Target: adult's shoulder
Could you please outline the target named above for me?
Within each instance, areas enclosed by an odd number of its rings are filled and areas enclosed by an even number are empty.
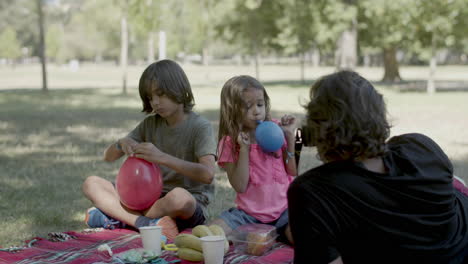
[[[439,145],[433,140],[429,137],[423,134],[417,133],[407,133],[409,134],[404,134],[392,137],[387,143],[388,147],[391,149],[397,149],[402,148],[413,151],[418,152],[431,152],[437,154],[441,154],[445,155],[443,151]]]
[[[399,135],[393,137],[388,140],[388,144],[396,145],[399,144],[412,144],[416,143],[423,144],[436,144],[432,139],[425,135],[420,133],[409,133],[405,134]]]
[[[441,162],[451,170],[453,169],[452,165],[449,159],[445,153],[439,145],[433,140],[429,137],[425,135],[418,133],[411,133],[407,134],[404,134],[397,136],[392,137],[387,143],[387,146],[390,152],[398,156],[407,157],[413,160],[420,160],[432,161],[437,160]]]
[[[318,184],[319,185],[323,185],[323,184],[335,182],[335,178],[339,178],[340,175],[344,172],[348,172],[352,170],[353,165],[348,162],[330,162],[332,163],[327,163],[311,169],[305,172],[299,176],[294,180],[292,184],[303,185],[303,184],[312,185]]]

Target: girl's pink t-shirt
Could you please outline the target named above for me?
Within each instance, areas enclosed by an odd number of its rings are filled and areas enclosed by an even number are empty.
[[[274,153],[265,153],[258,144],[251,144],[249,155],[249,181],[245,192],[237,194],[235,202],[238,208],[244,211],[258,220],[264,223],[268,223],[278,219],[281,214],[287,209],[287,189],[294,178],[286,172],[283,160],[283,151],[286,147],[286,140],[281,149]],[[235,146],[229,136],[224,136],[220,142],[218,151],[219,155],[218,162],[219,166],[224,167],[225,163],[236,163],[239,155],[238,148],[233,152],[232,150]]]

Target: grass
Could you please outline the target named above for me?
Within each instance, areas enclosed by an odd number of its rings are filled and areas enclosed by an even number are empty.
[[[122,162],[108,163],[102,162],[102,152],[106,146],[132,129],[144,116],[140,111],[140,101],[135,87],[142,67],[131,68],[129,75],[129,95],[123,95],[118,87],[120,76],[117,68],[91,66],[84,67],[76,74],[59,67],[51,67],[50,91],[47,95],[39,91],[38,67],[2,68],[0,72],[0,164],[0,221],[2,228],[0,235],[0,247],[20,245],[26,240],[36,236],[46,237],[48,233],[84,229],[84,212],[92,204],[82,196],[80,187],[83,181],[88,175],[97,175],[113,180]],[[393,126],[392,134],[411,132],[421,132],[427,134],[439,143],[453,161],[455,173],[468,181],[468,92],[439,93],[431,96],[423,93],[401,93],[379,86],[387,101]],[[296,81],[299,71],[296,66],[265,66],[262,75],[272,101],[273,117],[280,117],[284,112],[293,113],[302,119],[303,113],[300,103],[306,100],[310,81],[306,85]],[[217,130],[220,87],[225,80],[235,74],[252,74],[253,69],[231,66],[205,68],[187,64],[185,68],[193,84],[194,94],[197,102],[196,111],[210,119]],[[216,175],[216,198],[210,209],[211,217],[216,216],[220,211],[233,205],[234,193],[231,189],[224,173],[219,170]],[[319,164],[315,157],[315,149],[305,148],[301,157],[300,172]],[[466,68],[457,68],[442,69],[452,81],[468,77],[450,71],[466,72]],[[402,75],[417,79],[420,73],[426,72],[424,68],[402,68]],[[323,74],[333,72],[331,68],[308,70],[307,79],[312,80]],[[380,73],[377,69],[360,69],[363,75],[377,81]]]

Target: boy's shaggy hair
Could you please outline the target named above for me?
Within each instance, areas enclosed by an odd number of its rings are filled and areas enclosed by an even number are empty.
[[[150,101],[152,95],[152,91],[155,87],[161,95],[165,95],[175,102],[184,105],[184,112],[190,112],[195,104],[190,84],[186,75],[182,68],[175,62],[170,60],[162,60],[149,65],[144,71],[139,82],[139,93],[143,104],[143,108],[142,112],[148,113],[152,113],[153,110]]]

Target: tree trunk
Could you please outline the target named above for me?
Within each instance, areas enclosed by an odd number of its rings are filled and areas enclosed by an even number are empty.
[[[392,46],[383,49],[384,72],[383,82],[392,82],[401,81],[401,78],[399,72],[399,66],[398,62],[396,58],[396,48]]]
[[[437,65],[435,53],[433,53],[430,60],[430,68],[429,75],[427,83],[427,93],[429,94],[433,94],[436,92],[435,79],[436,63]]]
[[[254,55],[255,72],[256,79],[259,80],[260,80],[259,63],[259,57],[260,57],[257,51],[256,51]]]
[[[208,49],[209,50],[207,46],[207,44],[206,42],[203,46],[202,51],[202,58],[201,56],[202,61],[202,65],[206,66],[209,65],[209,60],[208,55],[209,57],[209,53]]]
[[[154,34],[153,32],[149,32],[148,39],[148,52],[147,63],[149,64],[153,63],[155,58],[154,41]]]
[[[123,94],[127,94],[127,71],[128,49],[128,37],[127,16],[127,6],[126,4],[122,11],[121,26],[121,50],[120,61],[120,65],[122,72],[123,89],[122,92]]]
[[[166,59],[166,36],[165,31],[160,31],[159,34],[159,53],[158,60],[162,60]]]
[[[313,68],[314,66],[316,68],[320,66],[320,52],[318,48],[313,48],[312,53],[312,62]]]
[[[301,83],[304,84],[305,84],[305,53],[303,52],[299,54],[300,58],[300,64],[301,78],[300,76],[301,80]]]
[[[436,58],[436,54],[435,39],[434,35],[432,36],[431,53],[430,66],[428,79],[427,84],[427,93],[429,94],[433,94],[436,92],[435,79],[436,64],[437,64]]]
[[[39,22],[39,24],[38,22],[40,35],[39,52],[42,69],[42,91],[44,92],[48,92],[47,77],[46,59],[45,34],[44,23],[43,4],[42,0],[36,0],[38,12]]]
[[[357,22],[355,17],[349,29],[342,32],[340,37],[337,43],[337,49],[335,55],[335,64],[338,70],[347,69],[351,70],[355,68],[357,64]]]

